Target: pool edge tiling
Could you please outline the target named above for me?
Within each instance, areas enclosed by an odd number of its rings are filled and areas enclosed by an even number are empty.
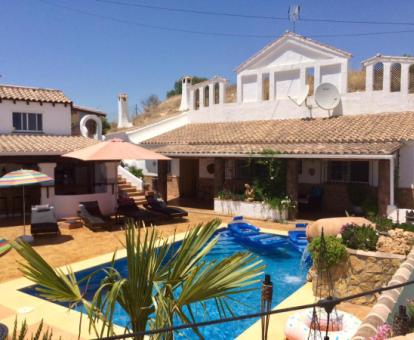
[[[0,321],[8,326],[12,330],[16,316],[20,322],[25,318],[29,327],[38,324],[43,318],[45,325],[53,329],[56,336],[62,335],[63,339],[77,339],[79,326],[80,313],[78,312],[20,291],[22,289],[33,285],[33,282],[25,278],[19,278],[0,284],[1,299],[0,300]],[[83,270],[109,262],[112,258],[114,252],[110,252],[93,258],[77,262],[69,265],[75,272]],[[94,337],[95,333],[90,333],[88,329],[88,322],[84,317],[81,328],[81,339],[87,339]],[[287,235],[287,231],[261,228],[263,232],[281,235]],[[173,236],[167,237],[170,241],[174,240],[179,241],[183,239],[185,232],[177,234],[174,239]],[[126,251],[123,249],[117,252],[116,258],[120,259],[126,256]],[[257,328],[253,338],[260,339],[260,328]],[[30,307],[29,312],[25,314],[21,313],[22,307]],[[116,333],[123,333],[123,328],[116,326]],[[241,337],[256,324],[243,332],[239,337]],[[292,294],[293,295],[302,290],[306,284]],[[220,229],[226,228],[226,224],[222,224]],[[64,270],[69,266],[64,266],[60,268]],[[290,296],[282,302],[283,303],[290,298]]]

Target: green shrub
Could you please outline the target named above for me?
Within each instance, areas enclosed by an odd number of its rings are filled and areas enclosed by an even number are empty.
[[[321,254],[321,238],[319,237],[314,238],[310,243],[308,248],[310,253],[312,257],[313,262],[317,268],[321,261],[325,261],[325,268],[328,269],[335,265],[339,264],[347,255],[346,249],[341,240],[333,236],[325,236],[326,252],[325,254]],[[321,259],[320,257],[324,257]]]
[[[378,231],[382,231],[385,232],[394,228],[395,226],[392,220],[389,219],[384,217],[378,216],[369,216],[369,220],[375,224]]]
[[[143,169],[138,168],[134,166],[129,166],[128,169],[128,171],[134,175],[135,177],[143,179],[144,175],[143,173]]]
[[[378,239],[378,235],[376,231],[372,227],[365,225],[360,226],[353,224],[348,224],[343,227],[341,231],[342,240],[345,246],[352,249],[356,249],[372,251],[376,251],[376,246]]]

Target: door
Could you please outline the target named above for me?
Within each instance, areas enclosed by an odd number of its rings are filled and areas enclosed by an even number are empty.
[[[185,198],[191,198],[196,197],[197,193],[197,184],[199,172],[199,164],[198,159],[180,159],[180,175],[179,179],[180,193],[180,197]]]

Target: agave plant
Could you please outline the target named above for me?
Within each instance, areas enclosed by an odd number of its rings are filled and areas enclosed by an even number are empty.
[[[20,240],[11,244],[28,263],[21,263],[21,269],[25,276],[39,285],[38,291],[41,296],[49,300],[66,303],[70,305],[83,304],[88,316],[90,328],[100,337],[114,335],[113,319],[116,305],[120,305],[129,317],[129,324],[125,332],[142,332],[148,329],[156,329],[172,326],[175,319],[184,323],[195,322],[195,308],[201,308],[206,313],[205,302],[211,299],[220,316],[233,314],[228,300],[235,300],[230,296],[254,289],[252,285],[257,283],[264,267],[257,258],[250,253],[236,253],[222,260],[207,261],[206,257],[217,242],[219,235],[214,235],[220,224],[220,220],[215,219],[204,225],[200,224],[188,231],[178,248],[173,246],[173,241],[163,238],[157,229],[140,228],[131,222],[126,224],[125,243],[128,273],[126,278],[117,269],[114,262],[115,254],[111,263],[103,269],[105,275],[92,299],[86,299],[80,283],[69,266],[66,273],[59,269],[54,269],[28,244]],[[153,337],[172,338],[174,334],[170,333]],[[91,280],[97,271],[82,280]],[[197,328],[192,328],[193,332],[202,337]],[[143,336],[136,336],[135,339],[143,339]]]

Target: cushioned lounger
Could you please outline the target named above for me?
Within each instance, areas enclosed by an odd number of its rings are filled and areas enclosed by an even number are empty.
[[[55,216],[53,207],[39,206],[34,206],[31,210],[31,234],[34,235],[45,233],[55,233],[55,234],[59,233],[59,229],[56,217]]]

